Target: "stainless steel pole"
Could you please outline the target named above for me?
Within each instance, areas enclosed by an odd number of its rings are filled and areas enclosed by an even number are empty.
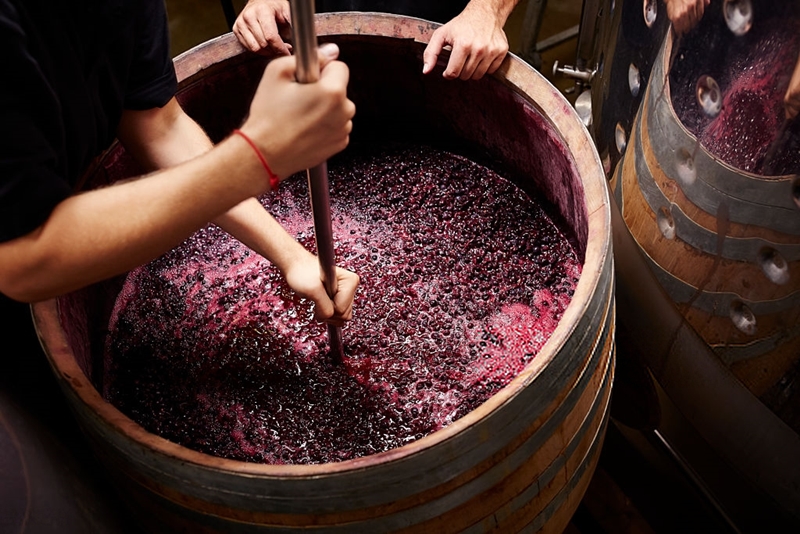
[[[328,294],[332,299],[338,289],[335,269],[335,259],[331,223],[327,161],[307,170],[308,183],[314,222],[315,238],[321,270],[321,277]],[[297,82],[302,83],[313,83],[319,80],[320,74],[314,20],[314,0],[291,0],[290,4],[293,32],[293,48],[297,63]],[[331,355],[335,361],[341,361],[343,354],[343,346],[340,327],[328,325],[329,338]]]

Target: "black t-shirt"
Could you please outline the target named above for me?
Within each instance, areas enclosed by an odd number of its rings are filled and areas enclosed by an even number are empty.
[[[384,12],[415,17],[441,23],[446,23],[461,12],[467,4],[469,0],[316,0],[315,7],[317,12],[351,11],[372,12]]]
[[[94,158],[111,144],[123,109],[146,109],[163,106],[175,94],[177,83],[169,48],[169,37],[164,0],[0,0],[0,64],[4,73],[0,82],[0,242],[27,234],[43,223],[56,205],[72,193],[76,183]]]

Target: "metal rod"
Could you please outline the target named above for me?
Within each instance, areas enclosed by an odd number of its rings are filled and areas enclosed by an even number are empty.
[[[312,83],[318,81],[320,73],[317,51],[317,41],[314,22],[314,0],[291,0],[290,7],[292,20],[293,42],[294,54],[297,61],[297,81],[301,83]]]
[[[323,163],[307,170],[308,184],[314,223],[315,238],[320,264],[322,281],[329,296],[333,298],[338,288],[337,283],[331,221],[327,162]],[[293,47],[297,62],[297,71],[296,78],[299,83],[313,83],[319,80],[320,74],[314,20],[314,0],[290,0],[293,34]],[[343,356],[343,347],[340,328],[332,325],[328,325],[329,338],[331,355],[335,361],[341,361]]]

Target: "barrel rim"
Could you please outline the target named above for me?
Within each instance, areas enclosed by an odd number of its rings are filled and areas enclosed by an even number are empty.
[[[515,55],[510,52],[493,77],[510,88],[536,108],[545,120],[570,148],[575,170],[583,188],[588,235],[582,272],[572,298],[557,326],[536,357],[508,384],[478,407],[446,427],[403,446],[383,452],[340,462],[294,465],[259,464],[217,457],[188,448],[148,432],[102,397],[77,363],[60,323],[57,298],[32,305],[34,324],[42,346],[52,366],[62,380],[62,386],[70,388],[79,399],[128,439],[146,444],[159,453],[199,467],[255,477],[313,478],[366,469],[419,454],[473,426],[509,402],[559,356],[596,294],[605,295],[606,291],[598,291],[605,265],[612,260],[610,199],[601,161],[587,129],[565,97],[541,74]],[[316,15],[317,36],[353,35],[412,39],[426,45],[439,24],[411,17],[390,14],[346,12]],[[240,45],[232,32],[197,45],[174,59],[180,82],[232,57],[250,53]],[[214,53],[204,56],[200,53],[210,50]]]

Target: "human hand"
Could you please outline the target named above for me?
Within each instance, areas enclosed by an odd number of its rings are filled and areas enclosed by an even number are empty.
[[[238,16],[232,28],[242,46],[253,52],[265,52],[281,56],[291,54],[291,45],[284,42],[282,36],[290,27],[291,22],[289,1],[285,0],[249,0]]]
[[[310,253],[305,257],[288,266],[284,275],[288,284],[297,294],[314,302],[315,319],[336,326],[341,326],[352,318],[352,309],[355,293],[361,279],[356,273],[336,266],[337,288],[333,300],[330,299],[321,280],[319,260]]]
[[[667,15],[672,24],[673,28],[677,35],[681,35],[691,31],[702,18],[706,7],[710,4],[710,0],[666,0]]]
[[[427,74],[433,70],[439,55],[445,45],[450,45],[452,49],[448,63],[443,75],[446,79],[478,80],[488,73],[493,73],[499,68],[509,49],[508,41],[503,29],[504,22],[495,11],[470,3],[460,14],[434,32],[423,54],[423,73]]]
[[[335,44],[329,43],[321,46],[318,50],[320,77],[317,82],[302,84],[296,81],[296,57],[282,57],[271,61],[265,70],[250,107],[250,113],[241,128],[259,147],[273,171],[282,179],[300,170],[316,166],[342,150],[348,145],[356,105],[347,98],[346,90],[349,77],[349,68],[337,59],[339,50]]]
[[[800,111],[800,59],[799,57],[784,98],[784,106],[786,115],[786,119],[794,119]]]

